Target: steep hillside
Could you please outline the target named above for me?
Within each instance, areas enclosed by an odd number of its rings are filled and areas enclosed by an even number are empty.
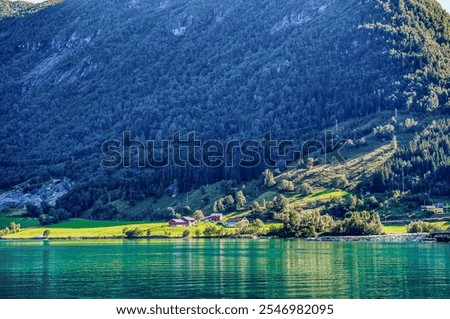
[[[395,108],[403,116],[413,115],[417,120],[431,116],[448,116],[450,84],[450,16],[433,0],[287,0],[282,2],[265,0],[168,0],[162,1],[67,0],[30,15],[0,21],[0,155],[0,188],[8,188],[26,180],[41,183],[52,178],[66,177],[76,181],[72,201],[78,202],[81,210],[89,209],[97,200],[139,200],[149,196],[162,196],[166,188],[177,178],[181,191],[188,191],[206,184],[230,178],[239,182],[258,178],[264,169],[263,165],[250,169],[218,167],[214,169],[170,166],[163,169],[102,169],[100,146],[106,140],[120,138],[123,131],[130,130],[133,138],[162,140],[177,132],[185,133],[195,131],[202,140],[214,138],[223,141],[231,139],[261,138],[265,132],[272,131],[275,138],[293,138],[297,141],[319,136],[324,128],[355,119],[375,119],[374,126],[388,124],[382,113],[394,114]],[[353,128],[339,135],[357,140],[369,133]],[[2,1],[3,8],[14,4]]]
[[[0,0],[0,19],[4,18],[13,17],[18,17],[34,13],[49,6],[57,4],[64,0],[50,0],[40,3],[35,4],[30,2],[24,1],[18,1]]]

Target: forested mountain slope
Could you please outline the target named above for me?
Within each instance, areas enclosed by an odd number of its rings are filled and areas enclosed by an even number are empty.
[[[123,131],[128,130],[138,139],[162,139],[178,131],[184,133],[195,131],[201,139],[260,138],[266,131],[272,131],[275,137],[305,139],[336,123],[388,111],[429,115],[448,116],[450,81],[450,17],[435,0],[280,0],[166,0],[162,1],[126,0],[66,0],[61,3],[24,17],[3,19],[0,23],[0,158],[0,187],[7,188],[31,178],[38,182],[54,177],[66,176],[78,182],[75,190],[85,195],[83,209],[90,207],[94,201],[111,190],[120,190],[115,197],[145,196],[160,193],[177,177],[182,192],[222,179],[246,180],[258,177],[264,167],[251,170],[231,169],[184,169],[172,167],[161,170],[105,170],[100,168],[100,146],[106,139],[119,139]],[[347,132],[347,137],[359,138],[358,133]]]
[[[44,2],[36,4],[24,1],[18,1],[0,0],[0,19],[10,17],[16,17],[23,16],[27,14],[31,14],[49,6],[57,4],[63,0],[48,0]]]

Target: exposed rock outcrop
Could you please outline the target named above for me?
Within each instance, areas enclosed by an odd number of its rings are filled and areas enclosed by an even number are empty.
[[[12,208],[22,208],[28,205],[32,205],[40,207],[44,202],[51,206],[55,205],[57,200],[68,192],[73,187],[73,183],[68,179],[64,178],[65,179],[55,179],[41,186],[31,190],[28,190],[29,186],[27,183],[22,184],[7,192],[0,194],[0,210]]]

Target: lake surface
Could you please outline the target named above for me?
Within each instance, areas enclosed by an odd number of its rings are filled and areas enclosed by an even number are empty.
[[[450,244],[426,243],[391,243],[309,242],[297,240],[147,240],[132,241],[109,240],[105,241],[0,241],[0,298],[450,298]]]

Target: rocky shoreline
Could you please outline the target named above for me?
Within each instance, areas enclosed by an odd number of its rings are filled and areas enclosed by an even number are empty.
[[[412,242],[435,241],[429,237],[429,233],[419,233],[415,234],[399,234],[381,235],[359,236],[333,236],[313,237],[304,239],[294,238],[290,238],[290,239],[295,239],[320,242]],[[41,240],[54,240],[58,241],[65,240],[119,240],[121,239],[126,240],[125,236],[112,236],[98,237],[94,236],[82,237],[74,237],[71,236],[67,237],[38,238],[0,238],[0,241],[18,241]],[[248,237],[223,237],[219,239],[252,239],[254,240],[261,239],[283,239],[284,238],[259,236],[261,237],[250,236]],[[131,238],[134,239],[158,239],[179,240],[184,238],[178,237],[154,236],[147,237],[141,236],[143,237]],[[218,239],[217,237],[203,237],[199,239]],[[194,240],[199,238],[188,238]]]
[[[328,236],[313,238],[308,238],[307,241],[315,241],[338,242],[413,242],[430,241],[429,233],[417,233],[415,234],[399,234],[381,235],[359,236]]]

